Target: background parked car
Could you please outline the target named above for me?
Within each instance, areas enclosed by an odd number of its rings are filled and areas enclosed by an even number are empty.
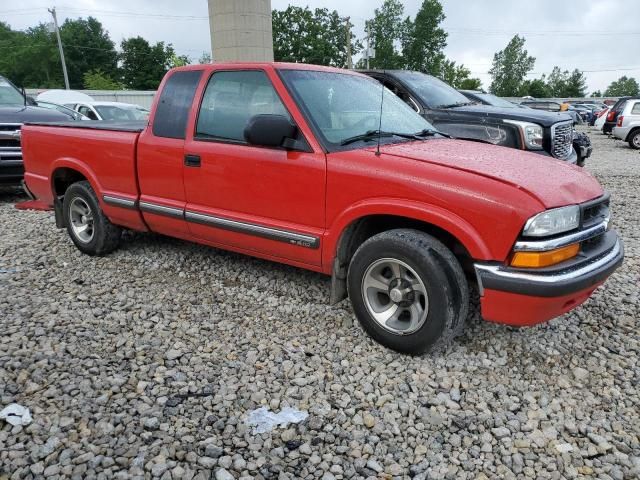
[[[145,120],[149,118],[149,111],[137,105],[118,102],[99,102],[94,101],[90,102],[84,102],[72,104],[66,104],[72,109],[86,116],[91,120],[118,121]]]
[[[527,108],[515,103],[504,99],[490,93],[480,91],[468,90],[459,90],[460,94],[461,93],[473,102],[481,104],[486,105],[505,108]]]
[[[59,105],[67,106],[68,104],[72,104],[84,102],[93,102],[94,100],[92,97],[86,94],[72,90],[53,89],[42,92],[36,96],[36,101],[40,102],[40,101],[52,103]]]
[[[597,114],[597,117],[594,123],[594,126],[596,130],[602,131],[608,115],[611,109],[610,108],[606,108]]]
[[[574,124],[582,124],[583,120],[581,116],[572,106],[558,102],[543,100],[525,100],[519,104],[533,109],[551,112],[563,112],[572,117]]]
[[[19,184],[23,177],[24,172],[21,147],[21,127],[24,122],[56,122],[73,120],[70,115],[32,105],[36,103],[26,95],[6,78],[0,76],[0,184]]]
[[[49,102],[43,101],[38,101],[37,106],[54,110],[71,116],[75,120],[81,120],[86,121],[90,120],[88,117],[65,106]]]
[[[603,133],[607,134],[611,134],[613,130],[617,123],[617,119],[626,101],[632,99],[640,99],[640,96],[624,96],[619,99],[611,108],[607,114],[606,120],[602,129]]]
[[[631,148],[640,149],[640,99],[628,99],[623,105],[620,113],[617,118],[617,123],[613,130],[614,137],[628,142]]]
[[[371,70],[364,73],[380,81],[438,129],[457,138],[477,140],[502,146],[533,151],[573,163],[581,163],[585,159],[579,159],[573,147],[574,129],[571,117],[558,113],[538,112],[530,109],[508,108],[477,104],[444,82],[432,76],[419,72],[398,70],[392,71]]]

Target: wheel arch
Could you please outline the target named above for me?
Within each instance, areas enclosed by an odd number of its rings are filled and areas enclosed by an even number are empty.
[[[640,131],[640,125],[639,125],[632,128],[631,129],[627,135],[625,141],[630,141],[632,137],[636,132]]]
[[[62,199],[66,191],[71,185],[80,181],[88,181],[96,194],[101,191],[100,185],[92,171],[83,163],[73,159],[58,159],[53,165],[50,177],[51,186],[51,191],[53,195],[53,203],[57,228],[62,228],[66,227],[62,212]]]
[[[348,265],[358,247],[369,238],[384,231],[400,228],[410,228],[425,232],[439,240],[453,252],[465,271],[472,273],[473,259],[490,259],[492,255],[474,227],[456,215],[436,207],[426,207],[422,205],[407,205],[397,208],[390,208],[388,203],[386,209],[381,209],[376,213],[363,210],[357,214],[346,217],[338,221],[333,234],[324,246],[325,250],[323,256],[325,270],[332,275],[331,292],[331,304],[346,298],[346,282]]]

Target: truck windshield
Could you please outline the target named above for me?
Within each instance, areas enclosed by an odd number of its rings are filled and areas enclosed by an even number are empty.
[[[326,143],[338,148],[345,140],[349,141],[344,145],[375,140],[376,136],[369,133],[379,129],[388,134],[383,137],[383,143],[407,140],[400,135],[410,135],[434,128],[399,98],[386,88],[382,108],[382,121],[380,126],[382,91],[382,84],[372,79],[364,76],[331,72],[282,69],[280,73],[284,81]],[[361,136],[357,142],[350,140]],[[398,135],[388,133],[395,131]]]
[[[24,97],[22,95],[13,85],[1,77],[0,78],[0,106],[23,106],[25,103]]]
[[[471,104],[470,100],[451,86],[436,78],[419,72],[405,71],[394,72],[394,75],[416,93],[427,106],[431,108],[448,108]]]

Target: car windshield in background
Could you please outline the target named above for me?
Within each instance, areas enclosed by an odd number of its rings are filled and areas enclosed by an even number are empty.
[[[468,105],[472,103],[468,98],[444,82],[434,77],[418,72],[403,71],[399,72],[393,72],[395,76],[411,88],[422,100],[429,108],[452,108],[457,106]]]
[[[149,115],[147,111],[133,107],[130,108],[115,106],[95,105],[94,107],[103,119],[109,121],[145,120],[147,119]]]
[[[25,100],[21,93],[17,90],[8,82],[2,78],[0,78],[0,106],[22,106],[25,104]]]
[[[484,93],[474,93],[473,95],[479,98],[483,101],[492,106],[507,108],[517,108],[517,105],[509,101],[503,99],[492,94]]]
[[[358,144],[358,141],[349,141],[355,137],[362,136],[361,142],[375,140],[376,136],[370,133],[379,129],[385,133],[383,140],[385,144],[391,141],[404,141],[402,135],[410,136],[434,128],[404,102],[387,89],[385,89],[382,111],[382,121],[380,126],[382,84],[366,76],[330,72],[282,69],[281,75],[290,90],[304,108],[312,123],[328,143],[338,146],[344,142]]]

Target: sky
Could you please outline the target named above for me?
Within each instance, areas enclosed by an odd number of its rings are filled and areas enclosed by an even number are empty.
[[[527,51],[537,59],[530,79],[550,72],[555,65],[570,70],[577,68],[585,72],[589,92],[605,89],[611,82],[623,75],[632,76],[640,81],[640,25],[638,21],[638,0],[441,0],[446,18],[442,26],[449,34],[445,51],[447,57],[468,67],[474,76],[481,79],[485,89],[490,85],[489,69],[495,52],[504,48],[515,33],[525,36]],[[117,44],[124,38],[140,35],[153,42],[162,41],[173,44],[178,54],[185,54],[194,60],[210,49],[207,0],[62,0],[61,4],[53,0],[24,0],[17,2],[2,0],[0,4],[0,20],[9,23],[13,29],[24,29],[51,18],[46,9],[56,5],[60,24],[67,18],[93,16],[99,19]],[[352,19],[355,35],[364,38],[364,21],[372,17],[374,9],[382,4],[382,0],[306,0],[300,1],[272,0],[272,8],[283,9],[290,5],[328,8]],[[414,17],[422,0],[404,0],[405,14]]]

